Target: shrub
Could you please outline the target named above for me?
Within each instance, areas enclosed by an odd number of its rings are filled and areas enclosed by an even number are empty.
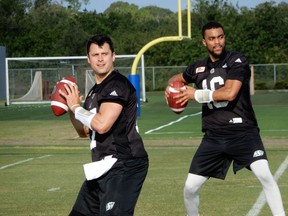
[[[264,82],[256,82],[255,85],[255,89],[258,90],[265,90],[269,89],[266,83]]]
[[[282,80],[281,81],[277,81],[274,86],[274,89],[288,89],[288,81]]]

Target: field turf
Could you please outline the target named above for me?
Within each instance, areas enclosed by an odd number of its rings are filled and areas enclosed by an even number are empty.
[[[74,202],[81,184],[84,179],[82,165],[90,161],[89,145],[87,139],[79,139],[70,122],[68,115],[57,117],[53,116],[49,105],[13,105],[5,107],[3,102],[0,107],[0,216],[62,216],[68,214]],[[137,121],[149,155],[150,163],[149,171],[135,211],[135,216],[185,216],[183,201],[183,187],[187,174],[191,159],[201,139],[201,108],[198,103],[189,102],[188,106],[182,114],[176,115],[167,106],[162,92],[147,93],[148,103],[141,103],[141,114]],[[278,182],[282,195],[286,212],[288,209],[288,167],[288,92],[257,91],[252,98],[256,114],[270,162],[270,167]],[[235,216],[246,215],[257,201],[262,189],[256,179],[250,171],[243,169],[235,175],[230,169],[225,181],[214,179],[210,179],[200,191],[200,210],[201,216]],[[263,216],[271,215],[267,203],[260,210],[258,215]]]

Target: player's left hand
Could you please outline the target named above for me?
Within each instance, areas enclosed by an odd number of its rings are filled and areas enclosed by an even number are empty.
[[[180,89],[181,93],[174,98],[178,98],[177,103],[180,103],[182,105],[186,104],[190,100],[196,99],[194,98],[194,94],[196,90],[194,87],[187,85],[185,85],[185,89]]]
[[[81,97],[78,88],[79,87],[75,84],[72,84],[68,83],[70,84],[65,84],[64,86],[67,92],[68,93],[62,92],[64,91],[59,90],[59,93],[66,99],[67,103],[67,105],[72,112],[77,108],[77,105],[81,106],[81,101],[83,97],[82,95]]]

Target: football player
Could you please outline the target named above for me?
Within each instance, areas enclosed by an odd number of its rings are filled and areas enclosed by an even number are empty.
[[[210,22],[202,27],[203,44],[206,48],[209,56],[206,59],[193,63],[185,69],[183,73],[175,75],[169,79],[165,93],[165,97],[169,98],[169,86],[176,80],[186,83],[194,83],[196,88],[187,85],[186,87],[178,97],[177,103],[184,104],[191,100],[195,100],[202,104],[202,130],[204,134],[203,138],[192,160],[188,176],[184,188],[184,201],[188,216],[198,216],[199,196],[199,191],[203,184],[211,177],[224,179],[232,162],[234,173],[245,167],[252,171],[261,184],[273,216],[284,216],[285,214],[279,188],[270,171],[266,152],[261,139],[257,122],[250,98],[250,87],[249,87],[251,72],[247,58],[241,52],[233,52],[225,50],[225,35],[223,27],[220,23],[214,22]]]

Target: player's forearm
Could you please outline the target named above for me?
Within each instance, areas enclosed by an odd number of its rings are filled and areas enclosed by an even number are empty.
[[[71,111],[69,111],[70,119],[73,126],[80,137],[87,137],[89,134],[89,129],[80,122],[79,120],[75,119],[75,116],[73,112]]]
[[[232,101],[236,98],[237,94],[236,94],[232,91],[229,89],[225,89],[227,88],[223,87],[219,89],[214,91],[207,89],[200,89],[195,91],[194,93],[194,97],[197,102],[202,103],[209,103],[215,101]]]
[[[222,88],[224,89],[220,89],[213,92],[213,100],[216,101],[233,101],[236,97],[238,95],[232,94],[234,93],[229,90],[230,89],[226,89]]]
[[[233,101],[237,96],[239,92],[242,85],[242,82],[241,82],[237,80],[227,80],[224,86],[218,89],[213,92],[213,100],[216,101]]]

